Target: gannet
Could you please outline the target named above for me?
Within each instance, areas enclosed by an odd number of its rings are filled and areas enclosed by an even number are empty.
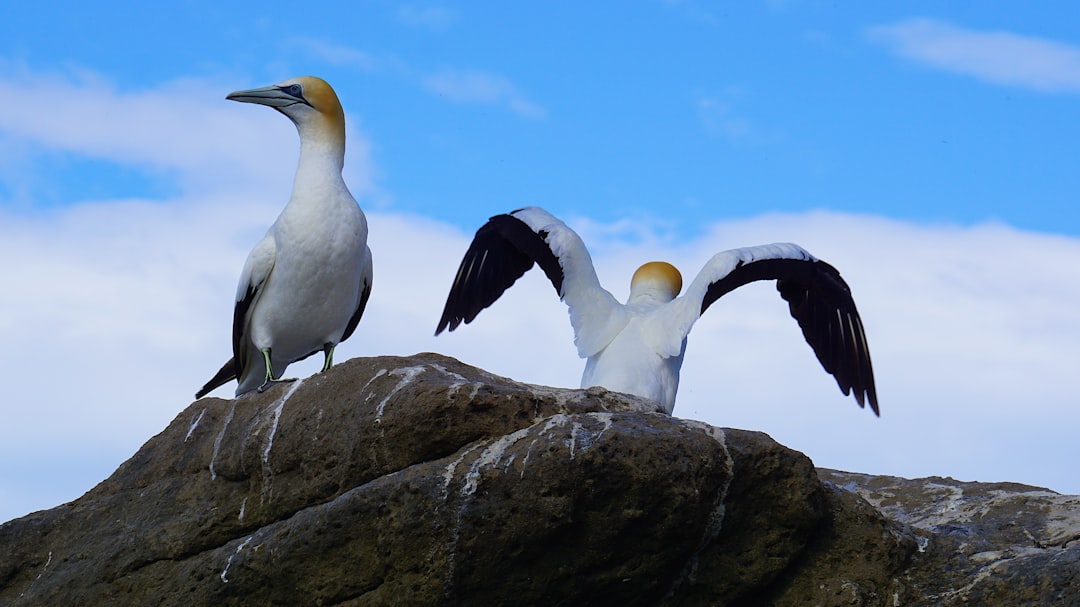
[[[588,250],[578,234],[541,208],[530,207],[495,216],[478,230],[458,269],[435,334],[470,322],[536,263],[545,273],[562,300],[567,304],[579,356],[587,360],[580,387],[598,386],[651,399],[671,414],[674,404],[689,331],[704,311],[721,296],[752,281],[776,280],[778,289],[824,369],[834,376],[844,396],[852,393],[861,408],[867,401],[876,416],[879,412],[871,361],[863,325],[847,284],[835,268],[794,244],[782,243],[727,250],[712,256],[681,297],[682,277],[677,268],[665,262],[647,262],[633,274],[628,302],[621,304],[600,285]]]
[[[332,366],[335,346],[352,335],[366,307],[372,284],[372,258],[367,242],[368,229],[366,218],[342,178],[345,148],[345,114],[334,90],[322,79],[305,75],[267,87],[233,92],[226,99],[270,106],[294,122],[300,137],[300,153],[291,196],[283,211],[249,255],[242,270],[236,294],[233,322],[233,357],[196,395],[196,399],[233,379],[238,379],[237,396],[278,381],[287,365],[322,351],[324,356],[323,372]]]

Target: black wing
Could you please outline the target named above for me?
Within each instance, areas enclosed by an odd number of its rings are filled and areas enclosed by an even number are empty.
[[[361,288],[360,297],[357,308],[348,323],[340,341],[343,342],[351,336],[357,327],[359,322],[365,311],[371,292],[373,279],[372,264],[372,259],[370,249],[366,247],[365,254],[366,255],[361,282]]]
[[[835,378],[844,395],[853,394],[861,408],[868,403],[875,414],[880,415],[870,354],[863,324],[848,286],[835,268],[826,262],[815,259],[796,245],[783,244],[734,250],[716,256],[702,273],[713,267],[713,274],[702,299],[701,313],[724,294],[751,282],[763,280],[776,280],[778,289],[823,368]]]
[[[232,337],[234,356],[225,363],[222,367],[195,395],[196,399],[201,398],[218,387],[240,377],[246,362],[246,354],[243,342],[244,320],[257,291],[255,287],[249,286],[244,296],[235,304]]]
[[[477,231],[458,269],[435,334],[439,334],[446,329],[453,331],[463,322],[468,323],[475,319],[481,310],[493,304],[510,286],[536,263],[540,266],[551,281],[557,293],[562,296],[563,271],[558,259],[546,241],[547,233],[542,230],[537,231],[513,214],[496,215]]]

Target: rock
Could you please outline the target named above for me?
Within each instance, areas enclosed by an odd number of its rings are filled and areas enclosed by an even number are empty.
[[[906,526],[917,538],[920,547],[904,582],[913,599],[900,604],[951,605],[1080,605],[1080,496],[1064,496],[1050,490],[1013,483],[972,483],[937,477],[913,480],[822,470],[819,475],[831,486],[858,494],[892,521]]]
[[[772,588],[775,581],[805,549],[815,531],[826,519],[826,496],[809,459],[774,442],[765,434],[745,431],[711,429],[725,440],[732,463],[732,480],[725,494],[724,516],[719,529],[690,564],[686,579],[679,583],[664,603],[668,605],[724,605],[746,603]]]
[[[826,483],[825,490],[828,514],[823,525],[818,528],[801,558],[785,572],[785,576],[765,592],[758,603],[780,606],[856,606],[871,607],[921,605],[921,595],[909,589],[908,573],[913,569],[913,558],[918,548],[918,538],[909,528],[887,518],[855,493],[839,489]]]
[[[969,488],[953,481],[910,481],[815,470],[809,459],[759,434],[671,418],[640,399],[596,389],[562,390],[519,384],[433,353],[413,356],[354,359],[315,376],[235,400],[201,399],[190,406],[106,480],[74,502],[0,525],[0,604],[7,605],[806,605],[950,605],[964,600],[1006,602],[1003,596],[1076,601],[1076,499],[1015,486]],[[975,497],[1001,490],[989,503]]]

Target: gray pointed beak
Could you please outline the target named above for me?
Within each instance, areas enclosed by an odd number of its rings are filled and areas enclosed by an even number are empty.
[[[277,108],[282,108],[299,103],[309,105],[302,95],[300,87],[283,87],[274,85],[266,87],[232,92],[226,96],[226,99],[241,102],[259,104]]]

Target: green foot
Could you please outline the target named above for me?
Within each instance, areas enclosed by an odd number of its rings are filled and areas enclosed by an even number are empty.
[[[321,372],[324,372],[331,368],[333,364],[333,354],[335,346],[329,343],[323,345],[324,358],[324,365]]]
[[[273,372],[271,362],[270,348],[265,348],[261,350],[264,359],[265,369],[265,376],[264,383],[256,390],[261,393],[270,388],[273,384],[294,382],[298,378],[281,378],[275,379],[273,376]]]
[[[282,383],[288,383],[292,382],[297,381],[297,378],[281,378],[277,379],[268,379],[256,390],[261,393],[277,384]]]

